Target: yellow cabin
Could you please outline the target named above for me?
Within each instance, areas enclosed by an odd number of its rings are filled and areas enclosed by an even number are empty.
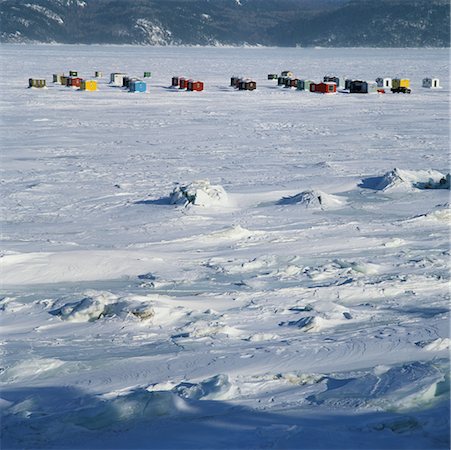
[[[392,88],[396,89],[401,87],[408,88],[410,87],[410,80],[408,79],[393,79],[392,82]]]
[[[97,82],[93,80],[83,80],[80,87],[81,90],[92,91],[96,91],[97,89]]]

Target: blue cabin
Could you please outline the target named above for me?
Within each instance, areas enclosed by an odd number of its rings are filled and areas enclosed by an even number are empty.
[[[138,80],[134,80],[129,82],[129,91],[132,92],[146,92],[146,90],[147,86],[145,82]]]

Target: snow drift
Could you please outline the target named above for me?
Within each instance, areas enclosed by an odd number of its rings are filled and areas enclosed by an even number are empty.
[[[278,205],[287,205],[298,204],[304,206],[305,208],[320,209],[328,209],[339,208],[345,205],[345,201],[338,197],[334,195],[328,194],[318,190],[307,190],[293,196],[285,197],[278,201]]]
[[[382,191],[399,190],[424,189],[450,189],[450,174],[445,175],[439,171],[433,170],[420,170],[412,171],[396,168],[386,173],[381,177],[367,178],[362,181],[361,187]]]

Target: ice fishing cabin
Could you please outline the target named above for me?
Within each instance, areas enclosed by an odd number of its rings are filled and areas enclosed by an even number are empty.
[[[179,78],[181,78],[177,76],[173,76],[171,80],[171,86],[174,87],[178,87],[179,85]]]
[[[268,80],[277,80],[278,78],[278,74],[277,74],[271,73],[273,74],[268,74],[267,77]]]
[[[424,78],[422,82],[422,87],[424,88],[437,89],[441,88],[440,83],[438,78]]]
[[[145,82],[141,80],[135,79],[131,79],[133,80],[129,80],[128,85],[129,92],[146,92],[147,86]]]
[[[39,79],[29,78],[29,88],[46,88],[46,80],[44,79]]]
[[[110,84],[114,86],[121,87],[123,86],[123,78],[127,75],[123,73],[111,73],[110,76]]]
[[[303,80],[304,86],[304,90],[309,92],[311,91],[310,86],[315,83],[311,80]]]
[[[189,80],[187,86],[187,90],[192,92],[193,91],[199,92],[203,91],[204,87],[204,83],[200,81],[197,81]]]
[[[278,77],[278,86],[285,86],[286,80],[290,77],[282,76],[282,75]]]
[[[76,88],[80,88],[82,83],[83,79],[79,77],[73,77],[69,76],[68,78],[67,76],[66,86],[69,87]]]
[[[146,71],[148,72],[144,72],[144,74],[143,78],[151,78],[152,75],[150,71]]]
[[[330,82],[335,83],[337,87],[340,86],[340,78],[335,76],[329,76],[327,75],[323,77],[323,82],[325,83]]]
[[[53,74],[53,83],[58,84],[62,84],[62,77],[64,77],[64,74]]]
[[[301,90],[300,91],[304,90],[304,80],[300,79],[298,79],[297,82],[297,87],[296,85],[297,90]]]
[[[410,86],[410,81],[411,80],[407,79],[394,78],[392,81],[392,88],[394,89],[405,88],[409,88]]]
[[[186,89],[187,87],[188,80],[186,78],[182,77],[180,77],[179,80],[179,89]]]
[[[230,86],[236,88],[238,88],[239,83],[242,79],[242,77],[234,76],[232,76],[230,82]]]
[[[97,91],[97,81],[93,80],[84,80],[81,82],[80,89],[80,90],[85,91]]]
[[[252,91],[256,89],[257,85],[255,81],[249,79],[240,80],[240,81],[238,85],[238,89],[241,90]]]
[[[314,83],[310,84],[310,92],[326,94],[333,94],[337,92],[337,84],[334,82],[322,82],[320,83]]]
[[[361,94],[376,93],[378,88],[376,83],[370,83],[366,81],[358,80],[351,80],[349,84],[349,92],[352,93],[357,94]]]
[[[297,88],[298,79],[292,78],[287,77],[286,79],[285,77],[284,86],[286,88]]]
[[[390,78],[385,78],[379,77],[374,81],[376,81],[378,88],[387,89],[391,89],[392,87],[392,79]]]

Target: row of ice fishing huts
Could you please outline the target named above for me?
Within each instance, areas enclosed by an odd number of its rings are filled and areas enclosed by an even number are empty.
[[[301,79],[294,76],[293,72],[289,71],[283,71],[280,75],[272,73],[267,76],[268,80],[277,80],[277,84],[286,88],[296,88],[297,90],[321,93],[336,93],[338,88],[342,88],[341,92],[354,93],[385,93],[385,90],[390,90],[394,93],[411,93],[410,80],[403,78],[386,78],[380,77],[375,79],[375,81],[369,81],[346,79],[327,75],[323,77],[323,81],[318,83],[311,80]],[[421,85],[425,88],[441,88],[440,83],[438,78],[424,78]]]
[[[57,74],[53,74],[53,83],[75,88],[82,90],[93,91],[97,90],[97,81],[92,79],[86,80],[78,76],[78,71],[69,71],[69,75]],[[109,85],[115,87],[127,88],[131,92],[147,92],[147,83],[139,78],[135,77],[130,77],[125,73],[115,72],[110,74],[110,80]],[[172,87],[176,87],[180,89],[185,89],[189,91],[203,91],[204,87],[204,82],[184,77],[174,76],[172,79]],[[45,88],[47,85],[45,79],[37,79],[29,78],[29,88]],[[101,72],[96,71],[93,78],[100,78],[103,76]],[[151,78],[151,72],[144,72],[144,78]]]
[[[96,91],[98,88],[98,84],[97,79],[103,77],[102,71],[95,71],[93,79],[84,79],[79,76],[77,71],[70,70],[69,75],[61,74],[53,74],[53,83],[86,91]],[[126,87],[131,92],[146,92],[147,88],[147,83],[136,77],[129,77],[125,74],[121,73],[112,73],[110,76],[110,86]],[[47,84],[45,79],[39,79],[29,78],[29,88],[45,88]],[[144,78],[151,78],[151,72],[144,72]]]
[[[318,83],[311,80],[298,78],[290,71],[282,71],[280,75],[273,73],[267,75],[268,80],[277,80],[277,85],[287,88],[294,88],[301,91],[307,91],[328,94],[339,92],[358,93],[384,93],[388,89],[396,93],[410,93],[410,80],[403,78],[378,78],[374,81],[369,81],[346,79],[327,75],[323,77],[323,81]],[[97,79],[103,76],[102,72],[96,71],[92,80],[79,77],[78,72],[70,70],[69,75],[59,74],[53,74],[53,83],[86,91],[97,91]],[[110,86],[126,88],[131,92],[147,92],[147,83],[138,77],[129,77],[126,73],[115,72],[110,75]],[[200,92],[204,90],[204,82],[178,76],[173,76],[170,87]],[[256,80],[232,75],[230,85],[239,90],[255,90],[257,86]],[[423,88],[441,88],[439,78],[424,78],[422,84]],[[46,88],[46,80],[29,78],[29,88]],[[151,72],[144,72],[144,78],[151,78]]]

